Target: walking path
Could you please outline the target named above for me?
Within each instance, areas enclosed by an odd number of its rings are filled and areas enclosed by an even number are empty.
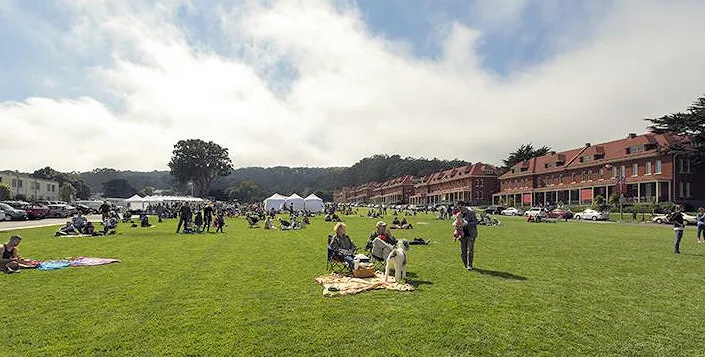
[[[49,218],[45,219],[37,220],[15,221],[4,221],[0,222],[0,232],[22,229],[35,228],[53,226],[60,226],[71,220],[71,218]],[[102,216],[98,215],[90,215],[86,216],[89,221],[96,222],[100,222]]]

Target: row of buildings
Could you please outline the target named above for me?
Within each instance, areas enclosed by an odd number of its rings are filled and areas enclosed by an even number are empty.
[[[3,184],[9,187],[13,197],[23,197],[32,201],[40,201],[44,200],[51,201],[58,201],[60,196],[59,193],[59,183],[56,181],[34,178],[28,174],[21,173],[13,171],[0,171],[0,184]]]
[[[600,196],[606,199],[615,194],[622,195],[629,202],[651,202],[674,201],[699,206],[705,204],[705,165],[696,165],[688,159],[664,153],[663,149],[679,142],[683,138],[669,134],[647,133],[642,135],[630,134],[621,139],[594,145],[587,143],[582,147],[560,152],[553,152],[521,162],[506,170],[482,163],[477,163],[442,171],[423,177],[406,176],[379,183],[373,182],[354,187],[345,187],[334,192],[334,201],[341,203],[367,203],[396,204],[403,203],[426,205],[464,200],[474,205],[488,204],[526,206],[556,204],[591,204]]]

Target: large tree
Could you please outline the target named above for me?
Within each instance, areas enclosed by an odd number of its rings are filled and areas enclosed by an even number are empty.
[[[76,196],[77,190],[69,183],[64,183],[59,189],[59,194],[60,198],[64,201],[69,202],[73,201]]]
[[[174,147],[173,154],[169,165],[172,175],[178,183],[185,187],[190,183],[193,185],[193,191],[195,195],[202,196],[208,194],[211,184],[219,177],[229,175],[233,170],[233,165],[229,155],[228,150],[211,141],[207,142],[198,139],[180,140]]]
[[[265,197],[264,191],[258,186],[251,181],[247,180],[241,182],[237,185],[232,186],[231,188],[227,190],[229,198],[236,200],[242,203],[248,203],[257,202],[263,200]]]
[[[73,196],[78,199],[89,199],[91,195],[91,190],[89,186],[74,173],[72,174],[60,172],[55,170],[48,166],[34,172],[31,176],[35,178],[57,181],[61,189],[66,183],[71,185],[74,191]]]
[[[8,200],[12,198],[12,192],[9,186],[6,185],[2,183],[0,183],[0,200]]]
[[[115,179],[106,182],[102,184],[103,188],[103,196],[107,197],[128,198],[134,195],[137,191],[134,187],[130,185],[128,181],[124,179]]]
[[[665,149],[666,152],[684,156],[691,158],[694,162],[699,163],[705,162],[705,96],[699,98],[687,109],[685,113],[675,113],[664,116],[660,118],[648,119],[644,119],[652,124],[648,127],[652,132],[659,133],[673,133],[690,137],[690,142],[676,143],[671,145]]]
[[[511,153],[507,159],[503,160],[504,166],[507,170],[518,163],[536,157],[545,155],[549,153],[551,149],[546,146],[540,147],[542,148],[535,149],[531,143],[521,145],[517,150]]]

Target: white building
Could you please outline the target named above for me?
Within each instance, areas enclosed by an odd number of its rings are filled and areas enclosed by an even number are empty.
[[[10,188],[13,196],[23,195],[29,200],[45,200],[56,201],[60,200],[59,195],[59,183],[56,181],[34,178],[27,174],[10,171],[0,171],[0,182]]]

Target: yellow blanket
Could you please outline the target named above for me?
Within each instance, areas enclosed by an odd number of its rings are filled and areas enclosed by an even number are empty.
[[[414,286],[407,284],[402,284],[396,283],[394,276],[389,276],[387,282],[384,282],[384,274],[379,272],[375,272],[376,277],[364,278],[357,278],[348,276],[344,276],[334,273],[316,278],[316,281],[324,287],[323,295],[327,297],[355,294],[365,291],[376,289],[384,289],[402,291],[414,291]]]

